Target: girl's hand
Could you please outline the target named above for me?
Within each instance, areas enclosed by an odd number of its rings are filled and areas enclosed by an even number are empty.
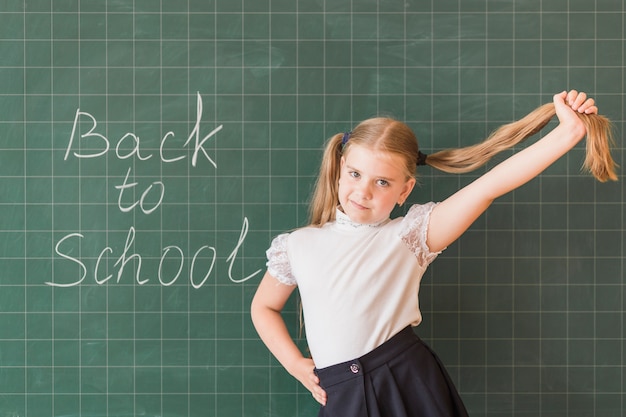
[[[595,101],[591,98],[587,98],[586,93],[582,92],[577,92],[576,90],[572,90],[567,93],[563,92],[561,95],[565,94],[565,103],[569,105],[573,110],[580,113],[591,114],[593,113],[597,115],[598,109],[595,105]]]
[[[319,385],[319,379],[314,371],[315,366],[312,359],[303,357],[293,366],[292,375],[304,386],[309,390],[316,401],[322,405],[326,405],[327,397],[325,390]]]
[[[587,114],[594,114],[598,112],[594,99],[587,97],[586,93],[573,90],[568,92],[564,91],[554,96],[553,99],[557,116],[561,125],[568,126],[573,132],[577,132],[576,135],[580,140],[586,133],[585,126],[576,113]]]

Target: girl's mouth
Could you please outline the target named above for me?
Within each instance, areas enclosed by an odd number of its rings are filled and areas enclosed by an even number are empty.
[[[350,200],[351,205],[357,209],[360,210],[367,210],[368,208],[358,203],[353,200]]]

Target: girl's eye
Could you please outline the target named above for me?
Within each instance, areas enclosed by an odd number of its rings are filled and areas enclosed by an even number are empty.
[[[388,181],[387,181],[383,179],[379,179],[377,182],[379,186],[381,186],[385,187],[389,185]]]
[[[361,175],[357,172],[355,171],[351,171],[350,170],[349,175],[354,178],[359,178],[360,176]]]

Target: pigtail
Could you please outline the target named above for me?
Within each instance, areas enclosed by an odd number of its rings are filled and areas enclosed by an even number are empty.
[[[520,120],[502,126],[496,130],[484,141],[475,145],[456,149],[448,149],[430,154],[425,163],[444,172],[453,173],[464,173],[472,171],[484,165],[495,155],[514,146],[535,134],[545,127],[556,113],[554,103],[548,103],[536,109]],[[582,168],[588,171],[601,182],[618,179],[615,173],[616,165],[610,154],[610,147],[613,143],[612,134],[612,125],[606,117],[595,114],[578,114],[587,129],[587,139],[586,158]]]
[[[342,133],[333,136],[328,142],[324,151],[319,175],[314,190],[310,206],[310,225],[321,226],[326,223],[335,219],[335,211],[338,204],[338,184],[340,173],[340,164],[342,153]]]
[[[585,125],[587,131],[586,150],[586,156],[582,167],[602,183],[608,180],[617,181],[616,169],[617,165],[612,158],[610,152],[610,147],[614,145],[613,126],[609,119],[603,116],[595,114],[578,114]]]

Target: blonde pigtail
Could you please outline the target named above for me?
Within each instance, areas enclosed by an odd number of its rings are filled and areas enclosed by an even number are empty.
[[[616,170],[618,166],[614,161],[610,152],[610,148],[614,145],[613,126],[609,119],[603,116],[595,114],[580,114],[579,116],[585,125],[587,130],[586,151],[586,156],[583,164],[583,168],[594,176],[598,181],[603,182],[610,180],[617,181]]]
[[[545,127],[556,113],[554,103],[548,103],[536,109],[520,120],[504,125],[496,130],[486,139],[478,144],[462,148],[442,150],[428,155],[426,162],[429,166],[448,173],[464,173],[473,171],[487,163],[493,156],[518,144],[535,134]],[[587,170],[597,179],[602,182],[609,180],[618,180],[615,171],[617,166],[611,156],[609,147],[613,144],[612,133],[612,125],[606,117],[595,114],[578,114],[587,129],[587,139],[586,158],[582,168]]]
[[[338,184],[340,173],[340,164],[342,153],[342,133],[333,136],[328,142],[323,154],[319,175],[317,180],[309,209],[310,225],[320,226],[335,219],[335,211],[338,204]]]

